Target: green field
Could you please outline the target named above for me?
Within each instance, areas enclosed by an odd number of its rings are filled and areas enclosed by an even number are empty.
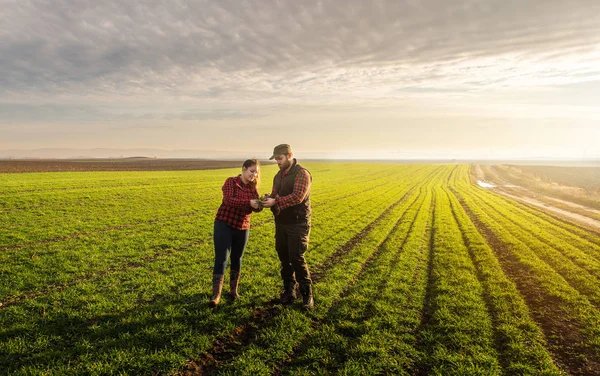
[[[600,374],[600,235],[478,187],[469,181],[469,165],[428,165],[303,162],[312,174],[313,229],[307,259],[313,275],[316,308],[310,312],[301,311],[301,301],[286,307],[276,302],[281,287],[271,211],[253,214],[249,245],[244,256],[239,301],[224,300],[217,309],[209,310],[213,258],[212,227],[224,180],[240,169],[157,172],[91,172],[0,174],[0,374],[294,374],[519,375]],[[261,193],[269,192],[277,166],[263,166]]]

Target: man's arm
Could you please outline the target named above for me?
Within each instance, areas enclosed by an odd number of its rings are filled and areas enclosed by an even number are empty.
[[[311,183],[311,177],[308,171],[304,169],[300,169],[297,174],[295,179],[292,193],[288,195],[281,197],[276,198],[276,206],[281,210],[299,204],[304,201],[310,189]]]

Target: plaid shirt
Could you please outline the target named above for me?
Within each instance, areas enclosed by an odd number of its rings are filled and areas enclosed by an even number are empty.
[[[253,209],[250,205],[250,200],[259,198],[259,194],[254,186],[250,184],[244,184],[241,179],[240,175],[228,178],[225,182],[222,188],[223,192],[223,200],[217,212],[215,221],[219,220],[238,230],[245,230],[250,228],[250,218],[253,211],[259,211],[262,209]]]
[[[304,169],[299,169],[294,182],[293,192],[291,194],[281,197],[277,196],[277,192],[273,189],[271,196],[276,198],[276,206],[279,211],[295,205],[297,205],[303,202],[309,192],[311,183],[311,178],[309,172]],[[293,164],[289,169],[282,172],[282,180],[289,172],[293,166],[297,163],[295,158]]]

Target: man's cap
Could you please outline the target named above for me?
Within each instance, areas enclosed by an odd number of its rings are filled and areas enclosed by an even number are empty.
[[[288,144],[281,144],[274,147],[273,154],[269,159],[271,160],[274,159],[279,155],[284,155],[291,154],[292,152],[291,146]]]

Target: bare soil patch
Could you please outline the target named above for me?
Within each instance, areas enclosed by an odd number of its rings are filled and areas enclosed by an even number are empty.
[[[475,166],[475,175],[482,180],[493,181],[497,186],[493,188],[493,191],[548,213],[573,222],[585,228],[600,232],[600,221],[594,218],[594,215],[600,214],[598,210],[584,206],[580,204],[534,192],[526,188],[512,184],[504,180],[491,169],[487,169],[488,175],[484,174],[480,166]],[[552,204],[552,202],[560,203],[562,207]],[[504,188],[509,187],[510,189]]]
[[[182,170],[201,170],[227,168],[240,167],[243,161],[232,160],[228,161],[222,160],[182,159],[129,158],[122,159],[61,159],[17,160],[0,160],[0,173],[56,172],[75,172],[98,171],[159,171]]]
[[[582,225],[587,228],[591,228],[597,230],[595,231],[600,231],[600,221],[590,218],[586,216],[563,209],[555,207],[551,205],[535,199],[529,197],[512,195],[510,193],[499,190],[498,192],[506,196],[523,202],[534,206],[541,209],[574,221]]]
[[[555,204],[567,205],[574,208],[583,209],[589,212],[595,210],[597,215],[600,208],[600,184],[594,179],[594,175],[600,175],[600,168],[584,168],[570,167],[553,177],[557,180],[549,180],[548,176],[538,173],[534,173],[527,170],[527,166],[496,165],[487,167],[483,170],[488,177],[501,183],[505,189],[510,187],[530,193],[543,201],[550,199]],[[570,174],[563,176],[567,170]]]

